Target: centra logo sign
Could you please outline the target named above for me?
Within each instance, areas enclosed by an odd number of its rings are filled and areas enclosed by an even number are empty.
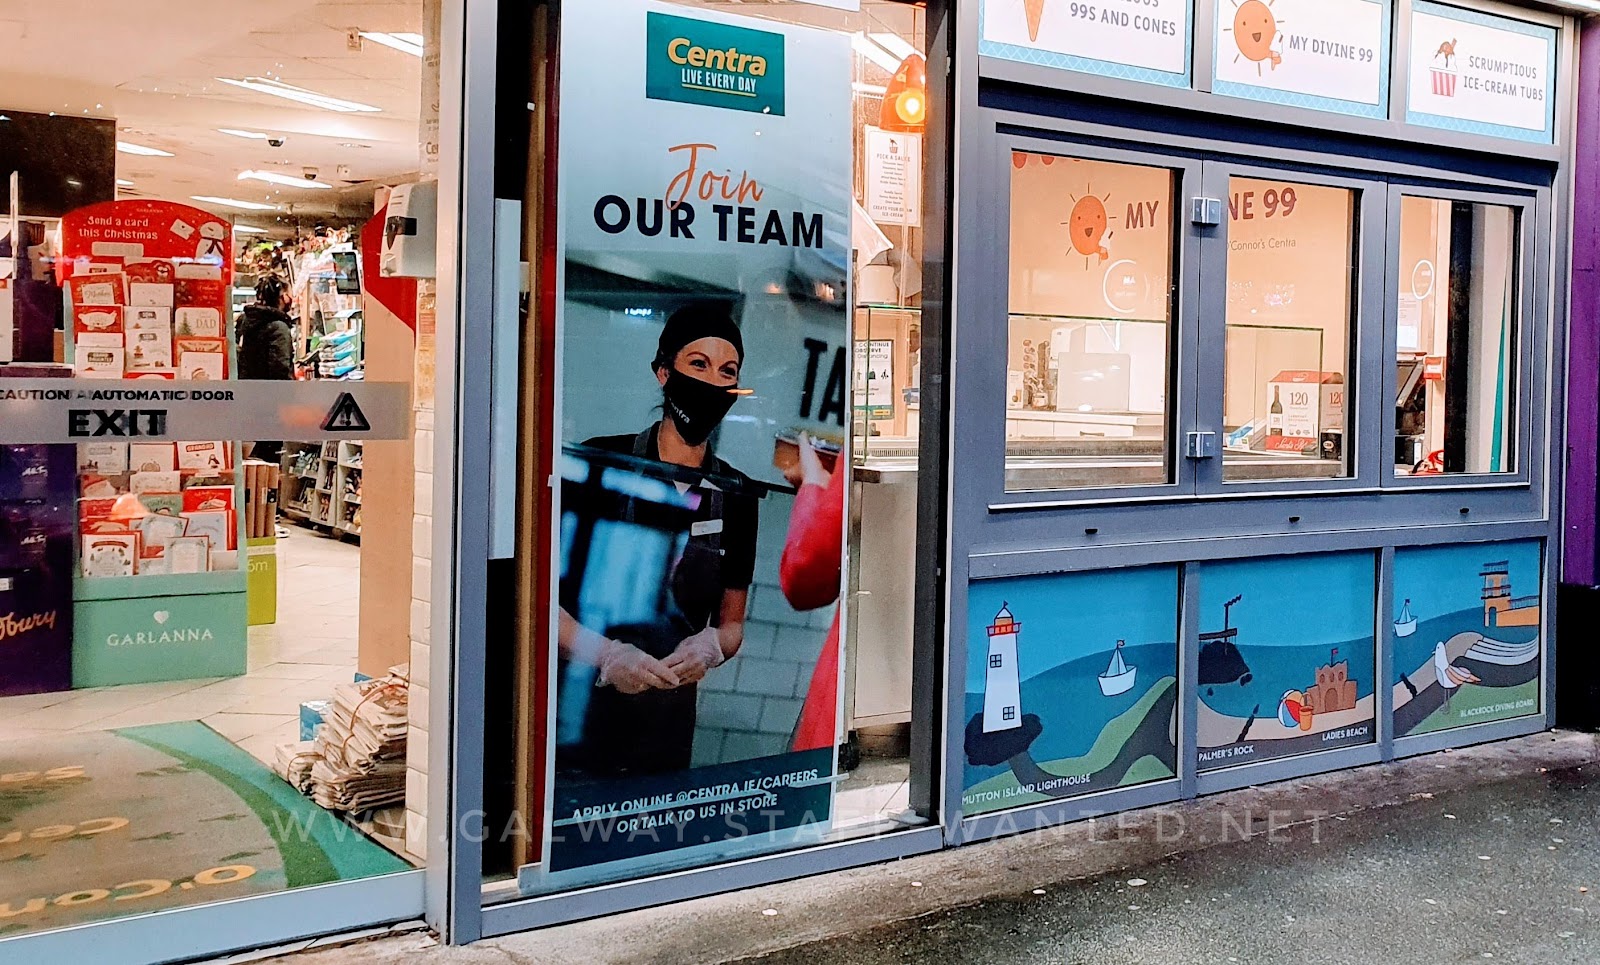
[[[785,112],[784,36],[777,33],[651,12],[647,14],[647,63],[646,92],[647,98],[782,116]]]

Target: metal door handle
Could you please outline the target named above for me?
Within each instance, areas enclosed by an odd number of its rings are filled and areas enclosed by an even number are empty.
[[[1214,458],[1217,454],[1217,433],[1209,431],[1191,431],[1186,434],[1185,454],[1188,459],[1201,460]]]
[[[519,309],[521,296],[526,287],[527,267],[520,259],[522,204],[514,200],[497,199],[495,205],[494,285],[494,311],[489,363],[490,391],[490,559],[512,559],[515,553],[517,474],[517,445],[519,382]]]

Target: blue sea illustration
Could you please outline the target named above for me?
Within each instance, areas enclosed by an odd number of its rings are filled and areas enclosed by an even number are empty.
[[[1394,638],[1395,734],[1401,737],[1536,714],[1540,706],[1539,682],[1542,665],[1543,584],[1538,540],[1396,549],[1393,592],[1396,603]]]
[[[1376,648],[1375,621],[1376,555],[1368,551],[1204,563],[1199,565],[1201,612],[1199,666],[1201,714],[1198,733],[1202,770],[1374,741]]]
[[[1177,566],[1141,568],[984,581],[973,584],[968,601],[969,612],[965,787],[969,790],[987,781],[1009,786],[979,794],[984,800],[967,803],[969,814],[1012,806],[1028,795],[1059,797],[1158,778],[1176,772],[1175,749],[1170,737],[1176,699],[1178,595]]]
[[[1118,640],[1125,640],[1129,649],[1157,641],[1175,641],[1178,615],[1177,567],[1160,566],[973,582],[968,599],[968,667],[966,690],[970,693],[983,693],[986,674],[986,629],[997,612],[1007,604],[1024,626],[1018,652],[1022,682],[1078,659],[1095,656],[1103,663],[1091,678],[1104,669]]]
[[[1106,724],[1139,703],[1153,686],[1161,685],[1163,678],[1177,677],[1177,650],[1175,642],[1124,647],[1123,656],[1128,663],[1140,667],[1140,684],[1126,693],[1108,698],[1102,695],[1096,678],[1106,667],[1106,660],[1097,655],[1059,666],[1022,682],[1022,706],[1039,717],[1044,729],[1030,750],[1040,762],[1080,757],[1088,753]],[[1006,765],[984,767],[969,763],[966,770],[968,787],[1006,771]],[[966,714],[968,718],[983,711],[983,693],[966,694]]]
[[[1289,690],[1302,690],[1313,684],[1315,668],[1335,662],[1350,661],[1349,677],[1357,682],[1357,700],[1364,699],[1374,694],[1374,673],[1375,659],[1372,637],[1363,640],[1346,641],[1332,648],[1319,645],[1300,647],[1240,644],[1241,653],[1254,675],[1250,685],[1215,685],[1201,688],[1201,698],[1207,705],[1223,714],[1243,719],[1248,717],[1258,704],[1263,715],[1275,714],[1280,695]],[[1332,653],[1335,648],[1338,652],[1336,659]]]

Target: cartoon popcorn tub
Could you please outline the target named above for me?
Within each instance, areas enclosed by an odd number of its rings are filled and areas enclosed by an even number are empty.
[[[1225,28],[1224,32],[1231,32],[1240,53],[1235,58],[1236,63],[1240,56],[1256,63],[1259,76],[1262,63],[1269,62],[1273,70],[1282,63],[1282,55],[1273,48],[1279,37],[1279,27],[1282,22],[1277,19],[1271,7],[1274,0],[1246,0],[1242,3],[1233,0],[1235,7],[1232,28]]]

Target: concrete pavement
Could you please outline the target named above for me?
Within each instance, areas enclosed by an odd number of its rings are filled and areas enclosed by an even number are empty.
[[[1600,962],[1600,839],[1600,747],[1594,735],[1559,732],[1273,785],[1013,837],[910,859],[451,948],[439,947],[424,936],[403,936],[273,959],[281,965],[454,965],[458,963],[727,963],[764,955],[763,965],[1034,963],[1177,965],[1242,965],[1497,962],[1549,965]]]

